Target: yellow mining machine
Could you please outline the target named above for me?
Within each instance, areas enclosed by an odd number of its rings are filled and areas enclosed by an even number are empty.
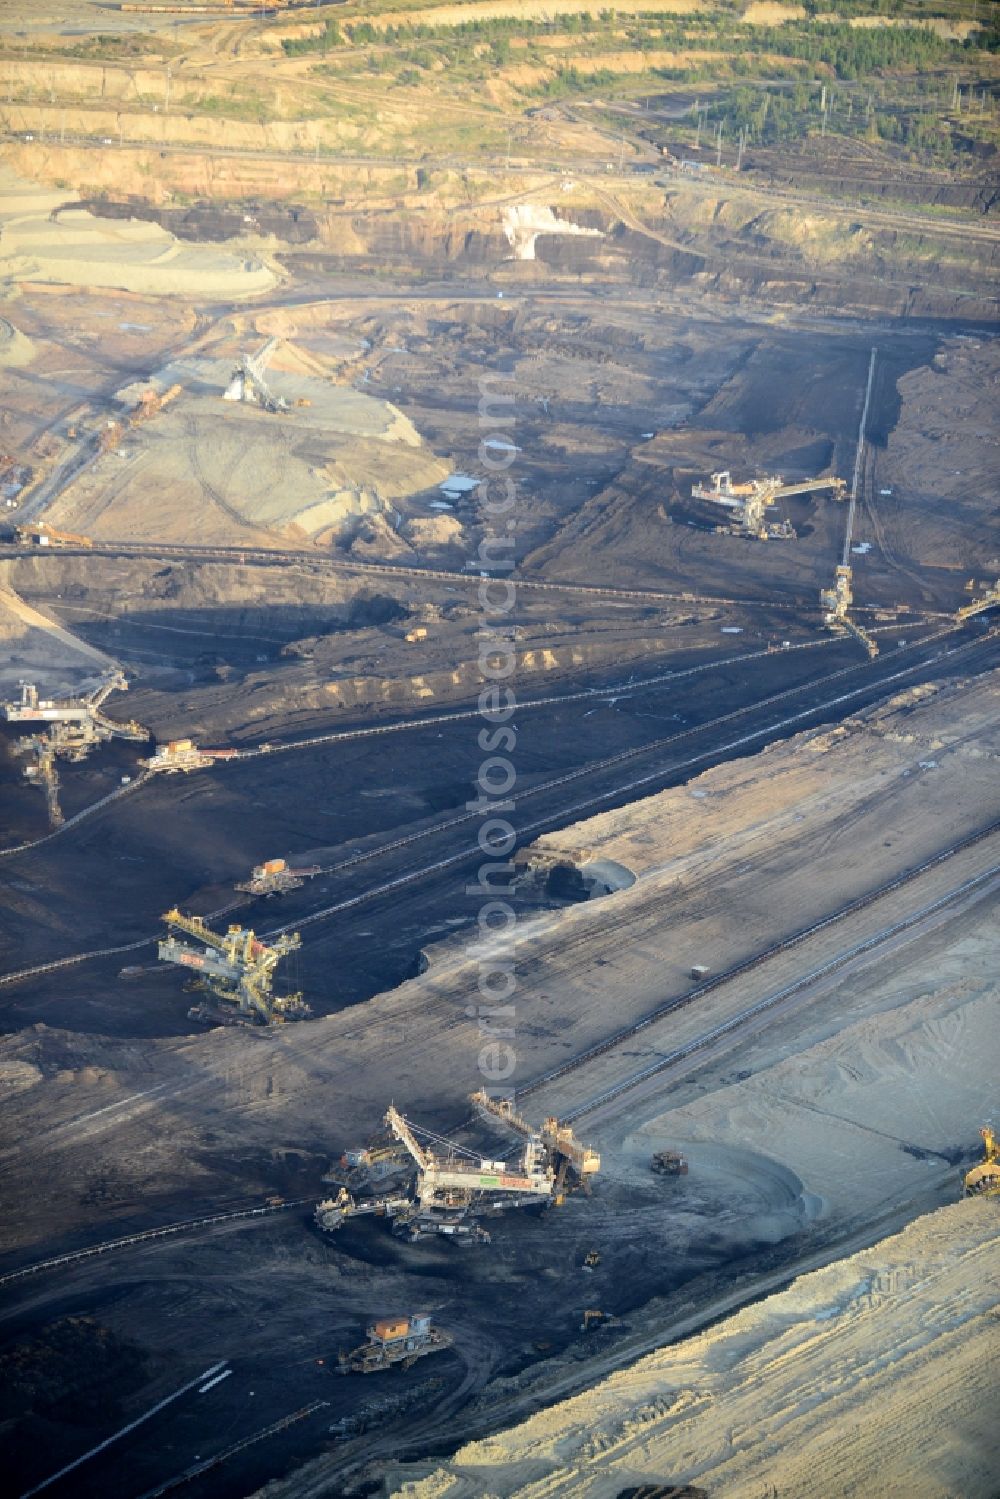
[[[49,826],[53,829],[61,825],[64,819],[59,802],[59,779],[56,761],[56,747],[50,735],[33,735],[22,741],[16,747],[15,753],[28,753],[33,757],[23,772],[25,780],[45,793]]]
[[[98,450],[102,453],[106,453],[116,451],[120,445],[125,429],[121,421],[116,418],[108,418],[104,426],[98,430]]]
[[[85,535],[62,531],[44,522],[17,525],[14,530],[19,544],[58,547],[77,547],[88,549],[93,547],[93,540]]]
[[[81,759],[90,745],[112,737],[144,742],[151,737],[147,728],[133,720],[123,722],[108,718],[101,711],[105,702],[113,692],[128,691],[128,679],[118,668],[105,673],[97,687],[77,697],[45,699],[40,696],[37,685],[26,681],[20,682],[20,700],[0,703],[0,714],[8,722],[42,722],[75,730],[75,735],[66,737],[66,750],[62,752],[64,758]],[[83,746],[83,753],[70,753],[71,740],[73,749]]]
[[[189,737],[170,741],[157,747],[153,755],[143,763],[143,769],[148,773],[184,773],[209,767],[214,763],[214,757],[198,746]]]
[[[351,1352],[339,1356],[340,1373],[376,1373],[400,1363],[405,1370],[422,1357],[449,1349],[453,1342],[452,1336],[433,1326],[429,1314],[415,1313],[408,1317],[382,1318],[367,1328],[367,1341]]]
[[[517,1112],[512,1099],[503,1097],[494,1098],[485,1089],[470,1095],[470,1100],[478,1111],[488,1118],[497,1120],[529,1142],[538,1142],[544,1154],[546,1164],[553,1173],[553,1202],[560,1203],[566,1189],[579,1187],[589,1195],[591,1178],[600,1171],[600,1154],[583,1144],[575,1137],[572,1127],[551,1116],[547,1117],[538,1131]]]
[[[788,520],[770,521],[766,512],[782,498],[827,489],[832,490],[834,498],[841,499],[846,491],[845,481],[835,476],[811,478],[787,485],[779,474],[734,484],[730,470],[711,473],[708,484],[696,483],[692,488],[692,498],[725,508],[731,514],[728,523],[717,527],[717,531],[760,540],[777,539],[796,539],[796,533]]]
[[[323,1179],[324,1183],[335,1185],[353,1194],[375,1190],[391,1178],[411,1173],[412,1162],[408,1151],[387,1129],[378,1134],[363,1148],[345,1150]]]
[[[59,778],[56,763],[59,759],[74,762],[82,761],[94,747],[115,737],[136,741],[148,741],[149,731],[135,720],[122,722],[105,717],[101,709],[113,691],[127,691],[128,683],[124,673],[116,669],[106,674],[92,692],[75,697],[44,699],[35,683],[21,681],[19,700],[0,702],[0,717],[11,723],[40,723],[48,725],[47,731],[29,736],[17,744],[15,753],[29,755],[31,759],[24,772],[25,779],[44,790],[47,800],[50,825],[56,828],[63,820],[58,801]]]
[[[183,392],[183,387],[178,383],[161,392],[152,387],[141,392],[128,418],[128,426],[134,429],[152,418],[175,400]]]
[[[279,961],[302,945],[298,933],[282,934],[269,946],[259,940],[253,931],[231,924],[224,936],[213,932],[199,916],[187,916],[174,907],[162,917],[168,926],[197,939],[199,948],[181,941],[171,933],[157,946],[159,959],[190,969],[197,985],[223,1002],[219,1007],[194,1006],[188,1017],[213,1023],[268,1025],[309,1018],[311,1011],[298,993],[278,997],[273,991],[274,975]]]
[[[583,1313],[583,1319],[580,1325],[580,1331],[589,1332],[605,1327],[619,1327],[623,1325],[621,1319],[614,1314],[598,1309],[585,1309]]]
[[[974,600],[957,610],[956,620],[962,622],[989,609],[1000,605],[1000,578],[998,578],[979,599]]]
[[[341,1171],[325,1178],[342,1184],[338,1195],[317,1204],[315,1222],[325,1231],[334,1232],[348,1219],[368,1214],[391,1219],[394,1232],[415,1240],[431,1233],[455,1238],[457,1242],[490,1242],[490,1235],[472,1220],[531,1205],[546,1207],[560,1201],[566,1182],[586,1186],[601,1163],[598,1155],[575,1139],[570,1127],[551,1117],[539,1132],[510,1109],[485,1095],[473,1095],[481,1111],[501,1120],[524,1138],[523,1148],[515,1161],[483,1159],[481,1155],[411,1123],[392,1105],[382,1120],[388,1137],[366,1151],[344,1153]],[[403,1169],[401,1151],[409,1158],[409,1180],[390,1187],[385,1196],[364,1195],[389,1177],[398,1177]]]
[[[985,1152],[983,1161],[966,1173],[963,1180],[963,1197],[974,1196],[1000,1197],[1000,1143],[994,1130],[989,1126],[985,1126],[979,1131],[984,1143]]]
[[[505,1207],[548,1202],[552,1199],[555,1177],[546,1157],[546,1150],[535,1135],[527,1141],[520,1162],[513,1166],[504,1161],[488,1160],[426,1130],[419,1131],[429,1143],[418,1141],[417,1131],[393,1105],[384,1116],[384,1124],[409,1153],[417,1169],[415,1198],[422,1214],[433,1214],[435,1210],[467,1212],[471,1208],[491,1208],[498,1211]]]
[[[851,619],[849,612],[853,603],[852,570],[850,566],[843,564],[836,567],[834,587],[820,591],[820,603],[824,613],[824,624],[837,634],[849,634],[863,646],[872,660],[880,654],[878,645],[871,635]]]
[[[237,891],[260,896],[270,896],[284,894],[302,887],[306,878],[310,878],[320,873],[319,866],[290,868],[285,859],[275,858],[266,860],[253,867],[250,878],[235,885]]]

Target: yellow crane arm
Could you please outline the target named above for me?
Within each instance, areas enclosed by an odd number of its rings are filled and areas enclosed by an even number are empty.
[[[185,916],[178,908],[174,907],[163,915],[163,919],[168,925],[184,931],[220,952],[226,952],[227,944],[225,940],[206,926],[202,918]]]
[[[433,1159],[429,1152],[425,1151],[417,1141],[408,1123],[394,1106],[391,1104],[384,1117],[384,1122],[393,1134],[408,1151],[421,1171],[426,1171],[433,1163]]]

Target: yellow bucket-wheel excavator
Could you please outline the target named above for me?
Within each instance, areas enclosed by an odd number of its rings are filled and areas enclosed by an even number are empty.
[[[994,1130],[989,1126],[984,1126],[980,1131],[985,1147],[984,1159],[965,1174],[963,1182],[963,1196],[1000,1196],[1000,1143]]]

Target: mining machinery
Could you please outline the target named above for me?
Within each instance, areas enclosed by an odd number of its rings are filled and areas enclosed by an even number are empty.
[[[878,645],[871,635],[851,619],[849,611],[853,602],[852,581],[852,570],[849,565],[837,565],[833,589],[820,590],[820,603],[824,613],[824,624],[837,634],[849,634],[865,648],[870,658],[874,659],[879,653]]]
[[[681,1153],[670,1150],[661,1150],[652,1155],[650,1165],[652,1171],[659,1175],[678,1176],[688,1174],[688,1161]]]
[[[63,821],[58,799],[59,783],[57,760],[80,762],[96,746],[114,737],[143,742],[149,738],[149,730],[134,720],[122,722],[106,717],[101,710],[111,692],[128,690],[128,682],[123,672],[116,670],[106,674],[98,686],[88,694],[76,697],[43,699],[36,684],[21,681],[19,700],[0,703],[0,714],[10,723],[39,723],[47,725],[46,731],[28,736],[17,744],[14,752],[31,757],[23,773],[27,781],[43,790],[46,797],[50,826],[57,828]]]
[[[998,578],[979,599],[974,600],[959,609],[956,616],[958,621],[962,622],[989,609],[1000,605],[1000,578]]]
[[[242,354],[233,371],[223,398],[230,401],[238,401],[258,406],[269,412],[280,412],[289,410],[289,403],[272,391],[265,380],[264,372],[281,339],[272,336],[255,355]]]
[[[348,1220],[368,1215],[391,1220],[409,1221],[416,1209],[412,1196],[405,1190],[380,1196],[356,1197],[343,1185],[335,1195],[318,1203],[314,1212],[314,1220],[318,1227],[327,1232],[335,1232]]]
[[[64,820],[59,801],[59,779],[56,761],[56,749],[50,735],[33,735],[16,745],[16,753],[30,754],[32,758],[23,773],[26,780],[43,791],[45,796],[49,826],[54,829],[60,826]]]
[[[121,421],[116,418],[108,418],[104,426],[99,429],[97,438],[99,452],[106,453],[116,451],[120,445],[125,429]]]
[[[60,547],[78,547],[90,550],[93,546],[93,540],[85,535],[60,530],[43,521],[15,526],[15,533],[19,544]]]
[[[195,744],[189,737],[167,742],[157,747],[152,757],[143,762],[143,768],[146,773],[164,773],[169,774],[186,773],[212,766],[220,756],[220,752],[204,749]]]
[[[141,392],[129,416],[128,422],[129,428],[136,428],[156,415],[175,400],[183,391],[181,384],[174,384],[162,392],[151,386]]]
[[[453,1342],[452,1336],[433,1326],[429,1314],[415,1313],[407,1317],[385,1318],[376,1321],[367,1328],[367,1341],[351,1352],[339,1356],[340,1372],[344,1374],[378,1372],[399,1363],[406,1370],[422,1357],[449,1349]]]
[[[264,861],[254,867],[248,880],[237,883],[234,888],[238,891],[264,897],[288,893],[303,886],[305,880],[321,873],[318,866],[290,869],[284,859],[277,858]]]
[[[842,498],[846,489],[845,481],[835,476],[808,479],[786,485],[781,476],[776,475],[734,484],[729,470],[711,473],[708,485],[697,483],[692,487],[692,497],[724,508],[732,512],[729,521],[724,525],[717,527],[718,531],[760,540],[777,539],[795,539],[796,533],[788,520],[770,521],[766,512],[782,498],[829,488],[837,499]]]
[[[309,1018],[311,1011],[298,993],[280,996],[273,993],[274,972],[280,960],[301,946],[299,933],[283,934],[270,945],[261,942],[252,930],[231,924],[224,936],[216,933],[198,916],[187,916],[174,907],[163,916],[167,926],[196,939],[197,947],[180,940],[171,932],[158,946],[158,959],[190,969],[196,984],[222,1002],[218,1007],[194,1006],[188,1018],[229,1024],[268,1025]]]
[[[391,1220],[394,1233],[416,1239],[431,1234],[454,1238],[458,1242],[489,1242],[490,1235],[473,1220],[485,1214],[495,1215],[516,1207],[551,1205],[559,1200],[567,1178],[582,1184],[600,1167],[596,1153],[580,1145],[568,1127],[551,1118],[539,1133],[519,1119],[512,1127],[526,1139],[517,1162],[486,1159],[446,1139],[415,1126],[391,1105],[383,1121],[388,1137],[366,1151],[344,1153],[341,1172],[326,1179],[344,1182],[336,1196],[319,1203],[314,1214],[318,1226],[331,1233],[351,1218],[373,1215]],[[398,1148],[408,1157],[408,1180],[378,1196],[366,1194],[383,1179],[401,1174],[405,1167]]]
[[[425,1130],[418,1131],[432,1144],[425,1144],[418,1140],[416,1130],[392,1104],[384,1116],[384,1123],[409,1153],[417,1169],[415,1195],[421,1214],[433,1214],[435,1210],[458,1210],[464,1213],[472,1209],[499,1211],[504,1208],[552,1201],[556,1175],[547,1159],[547,1150],[536,1135],[527,1139],[520,1163],[512,1167],[505,1161],[487,1160]],[[444,1146],[444,1152],[434,1151],[433,1143]]]
[[[599,1309],[585,1309],[579,1331],[588,1332],[603,1328],[623,1326],[621,1319],[613,1314]]]
[[[485,1089],[470,1095],[470,1100],[480,1113],[490,1119],[496,1119],[527,1141],[536,1143],[544,1152],[545,1163],[552,1173],[554,1180],[552,1196],[554,1201],[560,1201],[567,1187],[579,1187],[589,1194],[591,1178],[600,1171],[600,1155],[577,1140],[571,1128],[551,1115],[544,1120],[538,1131],[516,1112],[512,1098],[493,1098]]]
[[[491,1234],[475,1222],[466,1206],[431,1212],[422,1210],[410,1187],[406,1185],[381,1196],[355,1196],[345,1187],[341,1187],[335,1196],[319,1202],[314,1212],[314,1222],[325,1232],[336,1232],[346,1221],[361,1217],[370,1216],[390,1221],[394,1235],[415,1241],[428,1236],[441,1236],[463,1245],[491,1243]]]
[[[0,711],[8,722],[40,722],[77,726],[80,743],[88,745],[113,737],[136,741],[146,741],[151,737],[147,728],[133,720],[122,722],[108,718],[101,711],[106,700],[115,691],[128,691],[128,680],[123,671],[116,669],[105,674],[99,685],[89,693],[78,697],[42,699],[35,684],[21,681],[19,700],[0,704]],[[82,758],[82,755],[67,755],[66,758]]]
[[[407,1149],[387,1130],[383,1130],[361,1149],[345,1150],[331,1169],[321,1180],[345,1189],[353,1194],[373,1191],[392,1178],[412,1173],[412,1162]]]
[[[979,1131],[984,1143],[984,1159],[965,1174],[963,1181],[963,1196],[984,1196],[993,1197],[1000,1196],[1000,1143],[994,1130],[989,1126],[985,1126]]]

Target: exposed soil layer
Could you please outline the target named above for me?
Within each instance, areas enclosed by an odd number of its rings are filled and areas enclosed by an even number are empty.
[[[531,1365],[551,1392],[554,1378],[586,1381],[637,1334],[651,1340],[681,1313],[749,1277],[834,1245],[867,1223],[872,1193],[893,1196],[904,1216],[952,1199],[957,1165],[974,1154],[973,1115],[998,1061],[986,1043],[970,1048],[961,1038],[988,997],[990,912],[980,899],[853,975],[826,986],[737,1056],[712,1058],[671,1095],[682,1112],[666,1122],[662,1090],[578,1129],[607,1155],[596,1193],[537,1220],[528,1215],[496,1223],[491,1247],[399,1246],[375,1223],[323,1241],[308,1225],[308,1208],[131,1250],[21,1285],[11,1300],[7,1349],[23,1364],[68,1315],[86,1315],[152,1362],[124,1412],[130,1414],[224,1356],[236,1372],[194,1406],[182,1403],[115,1455],[80,1472],[78,1492],[90,1498],[125,1459],[138,1486],[162,1480],[228,1427],[235,1437],[266,1424],[260,1401],[283,1413],[320,1398],[331,1402],[323,1418],[223,1470],[209,1491],[234,1496],[296,1460],[315,1455],[330,1483],[342,1464],[421,1447],[432,1388],[441,1450],[461,1431],[505,1422],[536,1396]],[[975,682],[909,693],[839,731],[816,732],[567,833],[563,845],[613,859],[639,878],[606,898],[523,917],[517,967],[518,1076],[526,1080],[689,984],[691,955],[723,967],[980,822],[995,794],[995,689]],[[358,1009],[271,1035],[217,1031],[204,1038],[143,1039],[36,1024],[3,1044],[11,1123],[2,1169],[24,1210],[5,1225],[7,1264],[278,1192],[290,1197],[321,1195],[320,1172],[343,1145],[362,1140],[391,1096],[429,1127],[451,1130],[463,1119],[481,1037],[467,1013],[475,965],[460,941],[430,949],[426,974]],[[330,1358],[355,1341],[374,1308],[404,1311],[421,1305],[455,1333],[457,1353],[383,1387],[329,1377]],[[604,1063],[632,1068],[750,997],[745,980],[693,1007]],[[808,1123],[807,1090],[825,1086],[862,1035],[874,1069],[871,1085],[844,1093],[852,1124]],[[796,1170],[780,1156],[759,1109],[771,1084],[801,1108]],[[942,1120],[925,1109],[926,1080],[942,1068],[941,1036],[960,1047],[965,1094]],[[675,1139],[691,1143],[692,1173],[674,1185],[653,1178],[643,1152]],[[94,1428],[46,1419],[45,1473],[89,1443]],[[728,1109],[745,1145],[713,1154],[689,1122]],[[925,903],[990,858],[985,849],[954,870],[943,867],[892,910]],[[857,1148],[840,1161],[829,1149],[830,1127],[863,1135],[867,1199],[850,1190]],[[53,1238],[46,1202],[30,1199],[26,1180],[42,1170],[60,1197],[60,1234]],[[622,1316],[626,1327],[584,1337],[578,1327],[586,1305]],[[99,983],[134,1009],[148,979],[116,980],[110,970]],[[566,1081],[523,1103],[529,1114],[566,1106]],[[359,930],[328,952],[331,972],[355,962]],[[799,963],[811,967],[853,936],[833,931]],[[328,1424],[346,1417],[357,1425],[326,1456]],[[23,1443],[22,1484],[41,1475],[44,1463]],[[475,1131],[463,1137],[489,1152],[506,1148]],[[825,882],[804,883],[800,870],[823,863]],[[63,979],[63,1013],[81,978]],[[596,1246],[603,1262],[588,1273],[581,1261]],[[720,817],[735,833],[725,842],[713,832]]]
[[[10,306],[3,443],[32,474],[18,512],[86,535],[68,550],[5,547],[4,700],[25,676],[49,691],[83,689],[109,656],[131,677],[106,714],[247,756],[140,782],[141,746],[116,741],[61,771],[63,812],[88,814],[46,842],[45,799],[22,782],[10,724],[0,739],[4,975],[32,969],[0,989],[4,1214],[0,1272],[133,1232],[285,1196],[288,1210],[206,1226],[10,1283],[0,1354],[13,1378],[20,1492],[222,1358],[234,1373],[203,1395],[191,1392],[72,1478],[79,1498],[150,1488],[314,1400],[327,1404],[188,1487],[193,1499],[235,1499],[278,1477],[296,1499],[378,1481],[366,1459],[442,1454],[630,1361],[722,1297],[754,1294],[810,1254],[818,1263],[952,1199],[1000,1062],[995,1051],[996,648],[989,613],[956,629],[953,615],[999,573],[991,402],[1000,354],[978,325],[994,316],[990,241],[923,237],[912,257],[898,224],[799,214],[664,179],[645,197],[612,182],[563,192],[561,179],[481,208],[379,209],[377,194],[320,207],[299,188],[324,163],[220,156],[219,190],[186,223],[197,238],[249,233],[225,250],[180,248],[222,271],[280,235],[291,281],[251,308],[227,288],[190,299],[25,284]],[[403,1245],[373,1221],[321,1238],[310,1216],[332,1158],[367,1139],[392,1099],[421,1123],[496,1159],[511,1142],[469,1123],[468,1093],[484,1079],[482,889],[484,756],[512,758],[517,1083],[528,1118],[589,1107],[578,1129],[605,1157],[595,1196],[496,1222],[491,1246]],[[279,969],[278,990],[303,990],[316,1018],[274,1029],[199,1028],[181,970],[156,961],[163,912],[175,904],[270,933],[301,929],[302,951]],[[877,659],[823,627],[819,601],[844,548],[848,509],[816,491],[780,504],[798,537],[761,543],[716,531],[725,514],[691,493],[709,475],[851,478],[871,347],[878,348],[850,554],[856,614],[880,645]],[[337,1350],[357,1344],[372,1316],[424,1307],[456,1337],[453,1353],[382,1381],[333,1378]],[[510,574],[507,739],[484,744],[484,622]],[[206,160],[123,150],[86,156],[125,200],[148,159],[164,188]],[[221,401],[237,359],[271,341],[279,412]],[[258,902],[233,891],[262,858],[320,870],[289,896]],[[660,1063],[789,985],[796,999],[670,1073]],[[154,228],[95,217],[65,227],[121,247]],[[692,1172],[670,1183],[649,1171],[649,1152],[680,1143]],[[490,508],[510,480],[515,502],[498,561]],[[154,375],[167,375],[168,408],[134,413]],[[584,1309],[611,1311],[627,1325],[583,1335]],[[242,171],[272,174],[271,198],[239,183]],[[873,898],[962,839],[962,851]]]
[[[672,1494],[708,1494],[720,1483],[731,1493],[789,1486],[798,1495],[827,1499],[833,1481],[844,1493],[872,1483],[912,1494],[934,1494],[957,1482],[969,1499],[989,1499],[1000,1447],[983,1407],[995,1362],[989,1326],[998,1313],[995,1288],[983,1269],[996,1244],[990,1203],[955,1204],[915,1221],[902,1233],[820,1271],[673,1349],[663,1349],[579,1397],[538,1415],[497,1438],[467,1445],[448,1465],[392,1466],[383,1492],[448,1499],[473,1495],[528,1496],[544,1480],[548,1492],[600,1499],[644,1492],[643,1483]],[[741,1436],[735,1441],[721,1436],[717,1404],[723,1403]],[[817,1461],[816,1453],[836,1447],[836,1480],[831,1476],[832,1457]],[[668,1473],[672,1487],[659,1488]]]
[[[179,239],[197,242],[218,242],[258,235],[273,237],[288,245],[305,244],[317,237],[318,227],[315,212],[301,205],[264,204],[251,200],[235,204],[198,204],[182,208],[174,208],[153,204],[141,198],[131,196],[122,201],[103,197],[85,200],[79,205],[98,217],[118,220],[133,218],[158,223]]]

